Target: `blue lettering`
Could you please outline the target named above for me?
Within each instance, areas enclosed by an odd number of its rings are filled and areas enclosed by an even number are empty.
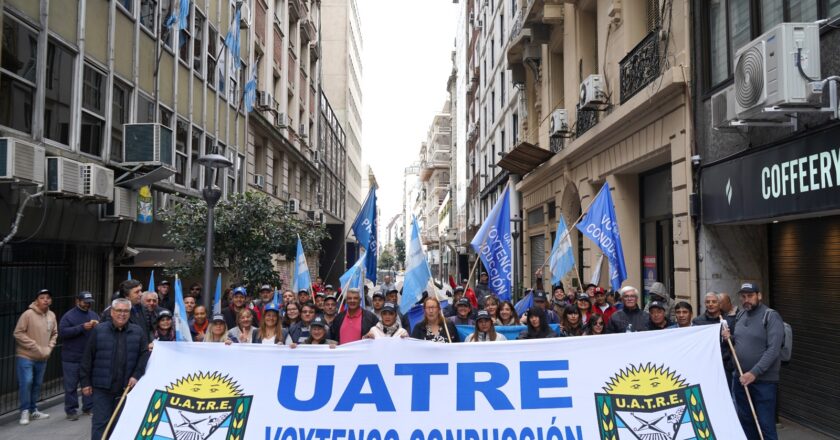
[[[481,392],[494,410],[513,410],[513,406],[505,395],[499,388],[506,384],[510,375],[508,370],[503,364],[490,362],[480,363],[458,363],[457,368],[457,384],[456,411],[475,411],[475,392]],[[490,377],[486,382],[476,382],[476,376],[478,372],[488,373]]]
[[[568,388],[568,383],[567,378],[540,378],[538,374],[542,371],[569,371],[568,360],[553,360],[549,361],[524,361],[520,363],[520,385],[521,403],[522,409],[537,409],[572,408],[572,397],[540,397],[540,390],[550,388]]]
[[[448,364],[442,363],[428,364],[396,364],[395,369],[395,375],[400,376],[412,376],[411,401],[411,411],[429,411],[430,405],[430,381],[432,375],[448,375]]]
[[[384,380],[378,366],[374,364],[366,364],[358,366],[340,399],[335,407],[335,411],[352,411],[355,404],[374,404],[377,411],[395,411],[395,408]],[[362,389],[367,382],[370,387],[371,393],[362,393]]]
[[[281,370],[277,394],[279,404],[287,409],[297,411],[314,411],[322,408],[328,402],[331,397],[335,366],[322,365],[317,367],[315,386],[312,397],[308,400],[299,400],[296,395],[296,388],[299,371],[299,366],[283,366]]]
[[[286,428],[283,432],[283,434],[281,438],[283,440],[296,440],[297,436],[296,431],[292,428]]]
[[[334,429],[333,432],[332,440],[339,440],[345,437],[346,435],[346,430],[344,429]]]

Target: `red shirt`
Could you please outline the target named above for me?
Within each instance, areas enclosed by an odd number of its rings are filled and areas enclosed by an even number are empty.
[[[341,344],[357,341],[362,339],[362,318],[363,314],[361,309],[357,309],[356,315],[352,316],[348,310],[343,320],[339,331]]]
[[[600,306],[593,304],[591,310],[595,313],[603,316],[605,327],[609,322],[610,317],[618,310],[614,306],[604,303],[609,306],[605,310],[601,310]]]

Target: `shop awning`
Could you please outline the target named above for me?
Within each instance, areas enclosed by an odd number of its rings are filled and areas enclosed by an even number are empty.
[[[527,142],[522,142],[503,157],[497,164],[497,165],[513,174],[524,175],[530,172],[543,163],[549,160],[555,154]]]

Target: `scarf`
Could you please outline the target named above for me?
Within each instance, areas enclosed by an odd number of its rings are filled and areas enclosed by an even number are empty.
[[[394,324],[390,326],[385,326],[381,321],[376,324],[376,327],[383,332],[386,336],[391,337],[401,328],[400,321],[396,320]]]

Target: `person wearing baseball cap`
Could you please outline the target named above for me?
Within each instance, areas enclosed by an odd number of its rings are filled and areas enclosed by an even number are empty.
[[[42,289],[37,294],[34,300],[19,318],[13,334],[16,342],[16,361],[19,385],[20,411],[20,424],[25,425],[29,423],[30,419],[35,420],[47,418],[50,416],[38,410],[36,404],[38,400],[47,362],[56,343],[58,335],[58,327],[55,315],[49,308],[52,302],[51,292],[47,289]]]
[[[227,327],[231,329],[237,326],[237,317],[242,310],[246,308],[247,292],[244,286],[239,286],[234,289],[232,293],[232,301],[228,308],[227,308],[222,311]]]
[[[479,310],[476,314],[475,325],[474,332],[466,337],[465,342],[484,342],[505,341],[506,337],[502,334],[496,332],[493,322],[493,319],[489,312],[485,310]]]
[[[460,298],[455,305],[456,309],[456,314],[448,318],[450,322],[455,325],[474,325],[475,321],[471,317],[472,309],[471,304],[469,300],[465,298]]]
[[[389,302],[385,302],[380,311],[380,320],[364,337],[373,339],[380,338],[405,338],[409,336],[408,332],[401,324],[396,311],[396,304]]]
[[[251,307],[255,314],[255,318],[257,322],[261,322],[263,316],[263,312],[266,306],[273,301],[274,294],[274,290],[269,284],[264,284],[259,288],[258,292],[259,298],[251,302]]]
[[[530,293],[532,296],[533,306],[542,308],[545,311],[544,318],[548,324],[560,324],[560,320],[552,308],[548,308],[548,301],[546,293],[541,290],[535,290]],[[520,319],[521,324],[527,324],[527,311]]]
[[[382,308],[386,301],[384,292],[381,290],[377,290],[373,292],[370,306],[368,308],[369,311],[373,313],[381,320],[381,314]]]
[[[667,305],[663,302],[659,301],[653,301],[648,305],[649,323],[646,330],[662,330],[671,327],[672,323],[666,315],[666,309]]]
[[[336,340],[328,339],[328,327],[326,321],[320,316],[314,318],[310,324],[310,333],[308,337],[299,344],[312,345],[327,345],[331,348],[335,348],[337,344]],[[288,345],[294,349],[299,345],[294,342]]]
[[[331,326],[337,315],[337,299],[335,295],[326,295],[323,301],[322,314],[321,315],[328,326]]]
[[[82,291],[76,297],[75,302],[76,306],[65,313],[59,323],[58,333],[62,341],[61,358],[65,392],[64,410],[68,420],[78,420],[79,416],[78,412],[79,406],[77,391],[80,381],[80,365],[85,347],[93,329],[100,321],[99,315],[91,309],[95,299],[90,291]],[[89,414],[93,405],[93,399],[89,396],[82,396],[82,412]]]
[[[206,334],[203,342],[208,343],[223,343],[230,346],[233,342],[228,336],[228,327],[226,323],[226,317],[222,314],[214,314],[210,324],[209,332]]]
[[[606,297],[606,290],[598,285],[594,290],[592,297],[594,300],[591,310],[594,314],[602,315],[606,326],[609,322],[610,318],[617,310],[614,306],[607,302]]]
[[[156,286],[149,286],[150,289],[154,288],[156,293],[158,294],[158,304],[159,306],[168,310],[171,312],[174,311],[174,295],[171,295],[171,287],[169,281],[164,279],[159,282]]]
[[[577,297],[576,304],[580,312],[582,324],[584,326],[587,324],[590,317],[593,313],[592,308],[592,301],[590,295],[586,292],[581,292]],[[594,291],[594,287],[592,290]]]
[[[453,316],[457,316],[456,305],[464,296],[465,289],[460,286],[456,286],[452,293],[452,299],[450,303],[443,309],[443,313],[446,318],[449,318]]]
[[[176,339],[175,331],[173,324],[172,313],[164,308],[157,314],[153,334],[152,342],[150,342],[150,350],[152,349],[153,341],[175,341]]]
[[[323,314],[324,301],[326,297],[325,293],[321,291],[316,291],[314,295],[314,303],[319,314]]]

